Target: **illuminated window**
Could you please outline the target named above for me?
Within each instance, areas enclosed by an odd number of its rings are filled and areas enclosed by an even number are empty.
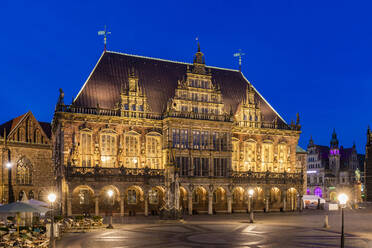
[[[125,157],[126,155],[125,163],[126,167],[133,168],[139,168],[139,160],[140,150],[139,135],[135,133],[129,133],[125,135],[124,143],[125,151]]]
[[[151,168],[157,169],[161,169],[160,161],[161,157],[160,137],[161,136],[153,136],[147,135],[146,139],[147,155],[147,166],[149,166]]]
[[[89,167],[93,166],[92,163],[92,135],[89,133],[82,133],[81,136],[81,150],[82,166],[85,167]]]
[[[270,143],[264,143],[262,146],[262,171],[268,171],[266,170],[272,171],[273,169],[272,165],[273,157],[273,145]]]
[[[31,163],[27,158],[23,157],[17,162],[16,173],[17,184],[22,185],[28,185],[32,184],[32,167]]]
[[[102,134],[101,137],[101,161],[102,167],[115,167],[116,161],[116,138],[114,135],[110,134]]]

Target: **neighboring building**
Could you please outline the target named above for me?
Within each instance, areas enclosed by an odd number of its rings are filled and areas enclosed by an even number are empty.
[[[353,200],[361,201],[360,188],[360,175],[358,155],[356,149],[355,144],[350,148],[343,148],[343,146],[339,147],[339,143],[334,129],[329,147],[314,144],[312,137],[309,142],[307,152],[308,152],[307,177],[307,194],[315,194],[329,200],[335,201],[337,197],[337,192],[346,191]]]
[[[50,123],[38,122],[30,111],[24,114],[0,125],[0,129],[3,134],[0,141],[2,167],[1,174],[1,202],[4,203],[8,202],[8,170],[6,165],[10,162],[11,166],[11,176],[14,195],[15,200],[20,200],[25,193],[28,198],[32,198],[47,201],[46,197],[48,193],[54,190],[55,180],[52,162],[51,135],[51,128]]]
[[[302,176],[303,174],[303,190],[302,194],[306,194],[307,190],[307,151],[302,148],[299,146],[297,146],[296,153],[297,167],[299,171],[301,171]]]
[[[372,201],[372,133],[369,127],[368,126],[367,135],[366,151],[365,158],[365,162],[364,177],[366,196],[366,200],[370,202]]]
[[[164,185],[165,167],[176,164],[181,184],[179,204],[185,213],[247,212],[247,189],[255,188],[253,203],[255,209],[264,210],[294,210],[303,191],[301,171],[296,164],[296,149],[300,133],[299,119],[290,125],[286,123],[243,75],[240,71],[206,66],[200,47],[191,64],[105,51],[71,105],[64,105],[62,91],[58,101],[52,124],[53,130],[54,157],[63,213],[69,215],[87,212],[98,214],[104,213],[110,208],[106,193],[109,188],[115,192],[113,210],[115,214],[156,214],[163,205],[166,193]]]

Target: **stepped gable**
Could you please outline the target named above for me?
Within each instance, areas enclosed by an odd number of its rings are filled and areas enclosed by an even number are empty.
[[[120,98],[121,87],[128,84],[128,77],[129,71],[133,68],[139,79],[139,85],[143,87],[148,100],[148,103],[152,112],[160,114],[164,112],[166,108],[168,100],[174,96],[178,81],[185,78],[188,65],[191,69],[193,64],[177,62],[165,60],[132,55],[106,51],[102,55],[85,83],[72,104],[76,106],[85,107],[97,107],[110,109],[115,108]],[[232,108],[234,114],[237,110],[238,106],[244,99],[248,81],[241,72],[235,70],[218,68],[206,66],[206,68],[211,70],[212,78],[212,83],[221,85],[221,90],[225,106],[225,110],[228,114]],[[274,120],[277,115],[278,124],[286,123],[258,93],[255,98],[261,102],[260,108],[266,123]]]

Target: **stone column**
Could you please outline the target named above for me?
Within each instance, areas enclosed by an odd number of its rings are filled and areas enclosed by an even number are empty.
[[[298,198],[298,210],[301,212],[303,209],[303,204],[302,195],[299,195]]]
[[[209,193],[208,196],[208,214],[211,215],[213,214],[213,193]]]
[[[68,194],[67,199],[67,216],[72,216],[72,198],[71,194]]]
[[[232,195],[230,194],[228,195],[227,196],[227,211],[230,215],[232,212]]]
[[[265,196],[265,206],[266,212],[269,212],[270,210],[270,205],[269,207],[270,203],[270,189],[266,189]]]
[[[125,196],[123,195],[121,195],[120,200],[120,216],[123,217],[124,217],[124,212],[125,214],[124,209],[124,204]]]
[[[144,215],[147,216],[148,216],[148,195],[145,195],[144,199],[145,203],[144,201],[145,205],[144,210]]]
[[[188,198],[188,209],[189,215],[192,215],[193,208],[192,197],[192,193],[189,193]]]
[[[95,215],[98,216],[99,214],[99,196],[95,196],[94,201],[95,199]]]
[[[253,206],[253,200],[251,196],[250,197],[248,193],[247,206],[248,213],[252,212],[251,211],[251,202]]]
[[[286,197],[287,197],[286,193],[286,189],[285,188],[282,192],[282,196],[283,206],[283,211],[286,211],[287,209],[287,202],[286,199],[287,201]]]

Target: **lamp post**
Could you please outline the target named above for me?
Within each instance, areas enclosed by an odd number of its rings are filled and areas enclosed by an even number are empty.
[[[253,200],[254,190],[252,189],[251,188],[248,192],[249,197],[248,200],[249,198],[250,214],[250,223],[254,223],[254,217],[253,204]]]
[[[348,196],[346,194],[342,193],[338,196],[338,200],[341,207],[342,222],[341,231],[341,248],[344,248],[344,209],[348,200]]]
[[[112,220],[112,197],[114,193],[112,190],[108,190],[107,193],[109,198],[110,214],[109,221],[109,225],[106,227],[109,229],[113,229]]]
[[[53,205],[56,199],[56,194],[52,193],[51,192],[48,196],[48,199],[51,204],[51,220],[50,237],[50,242],[49,246],[50,248],[54,248],[55,247],[54,230],[54,214]]]
[[[9,162],[6,163],[6,166],[8,170],[8,203],[10,203],[14,202],[14,196],[12,182],[12,163],[10,161],[10,157],[9,159],[8,157],[9,161],[8,159]],[[9,154],[10,156],[10,153]]]

